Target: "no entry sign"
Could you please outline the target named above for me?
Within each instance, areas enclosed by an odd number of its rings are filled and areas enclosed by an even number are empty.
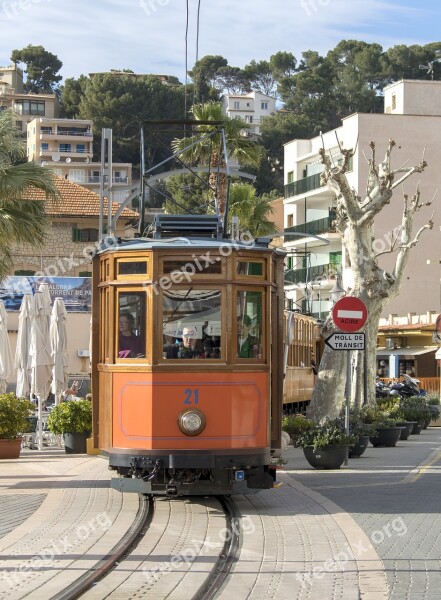
[[[347,296],[337,301],[332,310],[333,321],[340,330],[346,332],[354,332],[359,330],[365,325],[367,318],[367,310],[366,306],[359,298]]]

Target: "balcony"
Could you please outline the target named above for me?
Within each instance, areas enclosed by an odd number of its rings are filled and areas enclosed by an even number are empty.
[[[121,177],[113,177],[112,179],[112,183],[123,184],[128,184],[128,178],[127,176],[123,177],[119,176]],[[88,176],[87,181],[87,183],[96,184],[100,183],[101,179],[102,178],[98,175],[99,176]],[[108,177],[106,174],[104,177],[104,181],[106,182],[108,181]]]
[[[318,235],[328,233],[336,233],[335,225],[333,226],[336,216],[331,212],[329,217],[311,221],[288,228],[284,230],[284,234],[285,242],[292,241],[297,241],[303,237],[308,237],[311,235]],[[296,235],[289,235],[295,233]],[[304,235],[298,235],[304,233]]]
[[[341,273],[341,265],[337,263],[326,263],[326,264],[314,266],[309,268],[304,268],[286,271],[284,277],[285,284],[290,285],[312,283],[317,280],[323,280],[334,279],[339,271]]]
[[[320,180],[322,174],[318,173],[285,185],[285,198],[288,198],[314,190],[324,186],[323,185]]]

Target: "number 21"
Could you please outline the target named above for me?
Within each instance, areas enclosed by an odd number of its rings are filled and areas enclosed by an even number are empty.
[[[190,388],[186,388],[184,392],[185,395],[184,404],[198,404],[198,389],[191,390]]]

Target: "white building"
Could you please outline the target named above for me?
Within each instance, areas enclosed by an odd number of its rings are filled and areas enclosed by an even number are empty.
[[[249,92],[251,93],[241,95],[229,94],[223,96],[222,99],[223,110],[225,114],[232,118],[241,118],[252,127],[250,131],[256,135],[260,135],[260,126],[262,118],[270,115],[276,112],[276,100],[275,98],[256,91]]]
[[[69,180],[95,192],[99,193],[101,177],[101,166],[99,162],[93,162],[93,130],[92,121],[85,119],[35,118],[27,125],[27,155],[29,161],[34,161],[50,168],[56,175]],[[132,185],[132,163],[112,163],[112,174],[113,200],[122,202]]]
[[[419,181],[421,197],[430,201],[441,185],[441,82],[404,80],[385,87],[385,114],[354,114],[344,119],[340,128],[308,140],[295,140],[285,145],[285,226],[298,235],[285,239],[285,246],[290,254],[286,279],[293,283],[286,288],[294,306],[324,319],[330,308],[330,291],[335,283],[336,273],[341,272],[345,290],[351,287],[352,273],[343,249],[340,236],[332,227],[332,199],[327,187],[321,187],[320,176],[323,167],[318,153],[323,144],[337,164],[341,159],[336,133],[342,147],[351,148],[357,145],[347,176],[350,184],[362,197],[366,186],[370,153],[369,142],[376,141],[376,162],[384,156],[389,138],[396,141],[392,154],[393,169],[418,165],[423,155],[429,166],[420,176],[412,175],[404,184],[404,191],[412,196]],[[426,314],[429,321],[441,310],[441,266],[439,262],[441,255],[441,199],[435,198],[433,204],[416,214],[414,224],[415,232],[433,216],[434,229],[423,234],[417,246],[411,252],[401,293],[386,306],[384,315]],[[391,202],[377,217],[375,224],[375,244],[379,251],[387,250],[391,232],[400,225],[403,206],[403,190],[399,187],[394,190]],[[396,255],[385,254],[380,259],[381,266],[391,270]]]

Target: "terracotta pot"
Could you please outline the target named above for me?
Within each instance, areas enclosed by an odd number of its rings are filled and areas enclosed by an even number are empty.
[[[0,439],[0,459],[14,459],[19,458],[22,442],[22,438],[17,438],[15,439]]]

